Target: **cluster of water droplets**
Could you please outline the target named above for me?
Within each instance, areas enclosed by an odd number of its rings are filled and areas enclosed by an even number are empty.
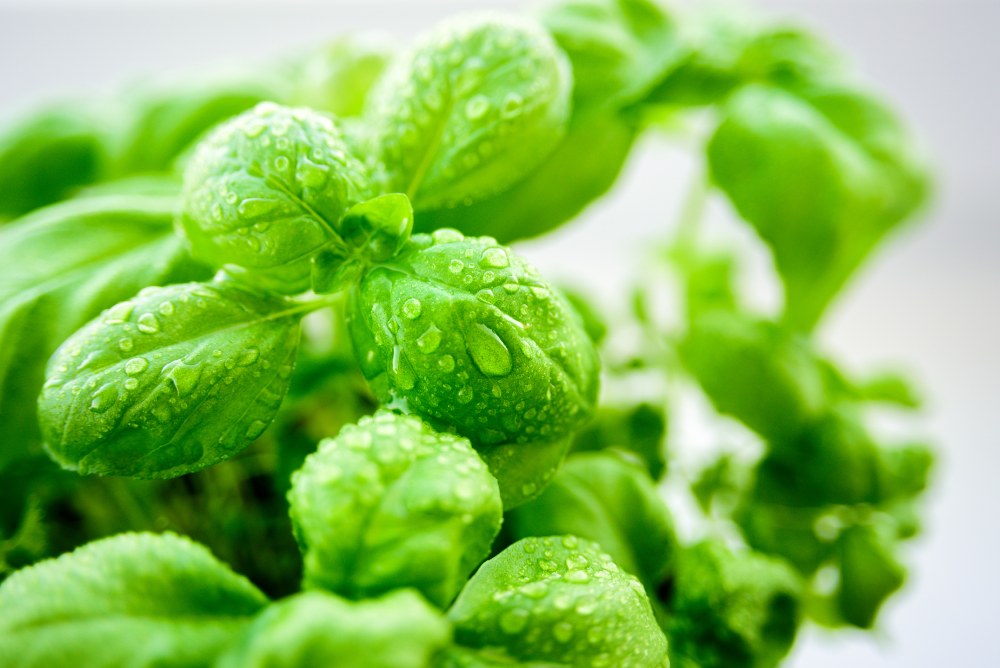
[[[136,475],[212,464],[261,435],[284,396],[291,374],[297,339],[297,325],[286,320],[267,321],[267,304],[234,300],[234,296],[247,299],[246,293],[220,290],[210,284],[192,284],[147,288],[130,300],[115,305],[68,340],[56,354],[53,369],[42,391],[42,418],[51,443],[69,462],[80,455],[89,459],[80,466],[136,468]],[[217,414],[229,412],[234,406],[243,408],[231,421],[216,422]],[[122,458],[115,462],[100,462],[104,457]]]
[[[396,586],[416,586],[433,599],[445,604],[456,593],[461,581],[487,553],[500,525],[502,507],[495,481],[465,438],[436,432],[417,418],[383,411],[344,428],[336,438],[325,440],[294,476],[290,495],[291,515],[306,554],[306,579],[344,593],[358,593],[368,587],[367,593]],[[414,536],[423,530],[438,537],[451,536],[454,542],[438,545],[442,561],[432,574],[413,574],[413,564],[427,559],[412,552],[412,543],[426,549],[424,541],[414,541]],[[366,586],[364,574],[379,573]],[[443,525],[454,528],[442,533]],[[401,538],[400,545],[388,546]]]
[[[403,190],[420,181],[413,198],[418,209],[463,206],[506,187],[542,158],[558,136],[567,111],[569,82],[562,57],[548,36],[535,24],[494,15],[480,15],[446,23],[419,41],[409,59],[398,64],[383,81],[376,98],[374,121],[379,130],[383,163],[390,176],[391,187]]]
[[[500,646],[521,660],[554,661],[575,665],[651,668],[660,665],[666,656],[666,643],[656,623],[641,584],[632,576],[624,572],[595,544],[569,535],[539,538],[528,538],[514,544],[482,568],[456,603],[450,615],[455,622],[458,638],[486,646]]]
[[[289,262],[299,267],[299,278],[308,277],[310,255],[330,239],[332,229],[351,205],[367,197],[370,177],[362,162],[352,155],[339,129],[328,116],[307,109],[282,107],[271,103],[264,103],[224,124],[201,142],[185,174],[183,223],[197,255],[220,266],[227,263],[263,271],[280,267],[287,277]]]

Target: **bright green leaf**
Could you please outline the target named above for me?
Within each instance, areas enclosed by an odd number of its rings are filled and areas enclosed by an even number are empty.
[[[367,115],[385,172],[383,191],[406,193],[418,212],[459,205],[493,195],[526,175],[550,153],[564,133],[569,115],[572,78],[568,64],[548,34],[535,23],[498,14],[475,15],[445,23],[420,41],[408,58],[397,60],[380,82],[371,99]]]
[[[213,557],[204,547],[172,534],[125,534],[91,543],[73,552],[15,573],[0,586],[0,655],[20,668],[57,668],[83,665],[95,668],[192,667],[208,665],[266,603],[266,599],[253,585]]]
[[[234,455],[262,433],[273,418],[287,390],[299,337],[299,320],[304,308],[275,298],[258,296],[231,283],[193,283],[144,290],[131,300],[115,305],[68,339],[53,356],[39,404],[39,415],[48,450],[63,466],[87,474],[165,478],[200,469]]]
[[[596,544],[569,535],[541,538],[528,538],[517,542],[483,565],[470,580],[448,614],[454,624],[457,644],[473,648],[493,648],[524,662],[547,662],[583,668],[602,664],[622,668],[660,668],[666,660],[667,641],[656,622],[642,586],[635,578],[621,570]]]
[[[304,558],[306,587],[323,587],[354,600],[405,587],[414,587],[441,608],[449,604],[474,568],[486,557],[500,526],[502,510],[498,485],[466,439],[435,431],[415,417],[382,412],[345,428],[336,438],[325,440],[293,477],[289,499],[293,524]]]

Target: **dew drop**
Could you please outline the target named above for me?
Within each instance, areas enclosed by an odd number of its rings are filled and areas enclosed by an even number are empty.
[[[478,120],[484,117],[490,110],[490,102],[488,98],[483,95],[476,95],[468,101],[465,107],[465,113],[467,118],[472,121]]]
[[[135,306],[131,301],[126,301],[115,305],[108,310],[106,318],[106,322],[109,324],[119,324],[125,322],[130,316]]]
[[[507,119],[515,118],[521,114],[523,106],[523,98],[518,93],[510,92],[504,100],[501,110],[501,115]]]
[[[529,612],[524,609],[517,608],[506,611],[501,616],[499,622],[500,627],[503,632],[509,634],[516,634],[523,630],[528,622]]]
[[[464,240],[464,237],[461,232],[452,228],[442,228],[435,230],[432,234],[432,238],[435,244],[442,244],[460,242]]]
[[[416,344],[419,350],[424,353],[429,354],[437,350],[442,340],[442,334],[440,329],[433,325],[416,340]]]
[[[128,390],[135,390],[138,386],[138,380],[134,378],[129,378],[124,381],[123,386]]]
[[[464,333],[468,352],[476,366],[486,376],[504,376],[510,373],[512,369],[512,357],[507,347],[496,333],[488,327],[480,323],[476,323],[466,329]]]
[[[455,366],[455,360],[451,355],[447,354],[439,357],[437,364],[440,370],[446,372],[450,372],[454,370]]]
[[[448,267],[449,271],[454,274],[460,274],[464,268],[464,263],[458,259],[454,259],[450,261]]]
[[[417,318],[421,315],[422,306],[421,302],[415,298],[406,299],[402,307],[402,314],[407,318],[412,320]]]
[[[267,426],[266,422],[259,420],[255,420],[250,423],[245,433],[245,438],[251,440],[258,438],[263,433]]]
[[[158,332],[160,328],[159,323],[155,316],[151,313],[146,313],[138,318],[138,327],[139,331],[148,334],[152,334]]]
[[[569,642],[573,636],[573,629],[572,625],[566,622],[558,622],[553,628],[553,634],[557,641],[564,643]]]
[[[457,394],[457,399],[459,403],[463,404],[467,404],[471,402],[474,397],[474,393],[472,389],[468,386],[463,386]]]
[[[137,357],[128,360],[124,366],[125,374],[132,376],[140,374],[148,367],[148,362],[145,358]]]
[[[201,367],[197,365],[188,365],[179,360],[164,367],[164,375],[173,385],[179,397],[183,397],[189,395],[197,385],[200,379],[201,373]]]
[[[258,348],[254,347],[250,347],[242,352],[237,359],[237,364],[242,367],[251,366],[257,362],[260,356],[260,352]]]
[[[123,352],[128,352],[132,350],[134,346],[134,341],[130,338],[126,337],[119,340],[118,345],[119,349]]]
[[[160,314],[166,317],[172,316],[175,311],[174,303],[168,301],[164,301],[159,305],[158,310]]]
[[[105,384],[94,394],[89,408],[92,412],[100,414],[105,412],[111,408],[117,400],[118,393],[115,387],[111,384]]]
[[[278,156],[273,162],[274,168],[279,171],[284,171],[288,169],[290,165],[289,159],[285,156]]]

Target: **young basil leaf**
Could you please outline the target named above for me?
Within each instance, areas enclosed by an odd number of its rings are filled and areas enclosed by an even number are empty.
[[[377,34],[343,35],[324,45],[290,61],[281,68],[281,74],[290,90],[283,99],[286,104],[306,107],[331,113],[342,119],[361,115],[370,92],[392,59],[394,50],[390,37]]]
[[[637,133],[635,125],[621,116],[598,114],[572,125],[568,133],[549,155],[524,178],[501,192],[471,204],[421,213],[415,220],[415,231],[428,232],[441,228],[455,228],[468,235],[489,235],[506,244],[518,239],[539,236],[574,218],[590,204],[608,191],[617,179],[633,146]]]
[[[667,630],[671,639],[671,659],[688,660],[703,668],[729,668],[775,666],[787,653],[793,643],[801,618],[802,586],[797,576],[783,561],[750,551],[732,552],[720,542],[706,541],[684,551],[679,555],[675,583],[669,604],[673,613]]]
[[[408,198],[401,194],[388,194],[360,203],[350,208],[337,226],[337,234],[344,243],[342,247],[322,250],[312,258],[312,289],[318,293],[335,292],[346,288],[356,282],[367,263],[387,261],[400,251],[410,236],[413,220],[413,210]]]
[[[408,58],[401,59],[389,69],[372,96],[367,114],[384,170],[384,191],[407,193],[418,212],[469,203],[497,193],[529,173],[553,149],[565,131],[569,113],[572,78],[566,59],[539,25],[502,15],[486,14],[448,22],[421,40]]]
[[[513,536],[518,537],[570,534],[594,541],[623,569],[639,578],[648,591],[653,591],[666,575],[671,565],[676,549],[676,539],[671,516],[653,481],[643,469],[611,453],[598,452],[575,454],[568,458],[552,481],[539,497],[511,511],[507,517]]]
[[[336,438],[325,440],[294,476],[289,494],[290,514],[304,558],[305,587],[322,587],[353,599],[368,597],[404,587],[415,587],[434,604],[445,607],[459,590],[471,571],[487,556],[500,526],[502,510],[497,484],[466,439],[435,431],[415,417],[382,412],[345,427]]]
[[[361,368],[381,402],[404,401],[408,410],[452,427],[478,447],[508,444],[531,445],[563,441],[593,411],[599,383],[597,354],[576,313],[527,263],[489,238],[464,238],[454,230],[438,230],[433,236],[415,235],[410,246],[390,262],[371,269],[351,295],[348,313],[350,333]]]
[[[447,648],[444,654],[440,656],[433,668],[565,668],[570,665],[562,662],[538,661],[523,661],[510,657],[503,651],[491,648],[481,649],[472,649],[459,646],[454,646]]]
[[[546,487],[557,472],[571,444],[569,437],[555,440],[540,440],[523,443],[504,443],[496,445],[477,445],[476,449],[498,482],[504,509],[509,510],[535,497]]]
[[[772,443],[785,443],[795,439],[805,426],[822,412],[828,399],[822,371],[806,340],[769,322],[755,319],[745,314],[720,310],[710,310],[695,317],[687,334],[679,346],[679,352],[685,365],[720,412],[735,417]]]
[[[457,643],[472,648],[495,648],[520,661],[553,663],[571,666],[617,666],[623,668],[660,668],[666,660],[667,641],[657,624],[641,584],[616,566],[613,561],[594,544],[571,536],[522,539],[484,564],[469,581],[448,614],[454,624]]]
[[[861,628],[870,628],[874,625],[879,609],[887,598],[905,583],[906,571],[894,554],[895,541],[892,525],[876,524],[856,525],[847,529],[838,538],[837,551],[840,562],[840,577],[835,596],[841,616],[848,623]]]
[[[376,599],[356,602],[346,601],[330,594],[316,591],[298,594],[271,605],[248,627],[239,641],[214,664],[216,668],[298,668],[328,666],[342,668],[426,668],[432,665],[431,660],[450,642],[451,630],[448,621],[412,590],[400,590]]]
[[[615,451],[636,459],[643,465],[654,480],[659,480],[665,475],[667,464],[664,444],[667,433],[667,415],[663,406],[644,402],[626,407],[604,406],[599,408],[594,420],[576,436],[572,446],[573,452],[606,451]]]
[[[649,0],[563,0],[544,10],[541,20],[562,50],[566,52],[572,65],[574,78],[573,102],[575,114],[589,113],[592,109],[618,109],[646,95],[654,84],[661,80],[683,54],[673,22],[659,6]]]
[[[39,403],[39,416],[47,447],[54,458],[64,467],[88,474],[167,478],[203,468],[232,456],[261,434],[274,416],[287,390],[298,341],[302,306],[248,292],[231,283],[193,283],[143,290],[133,299],[114,306],[68,339],[53,356]]]
[[[153,196],[105,194],[49,206],[0,229],[0,443],[0,471],[18,457],[41,449],[35,407],[44,379],[47,360],[66,337],[105,309],[127,298],[148,285],[208,277],[208,270],[192,261],[171,229],[177,203],[175,186],[173,195]]]
[[[103,175],[108,161],[105,129],[95,113],[78,103],[69,103],[37,112],[3,129],[0,135],[0,221],[16,218],[32,210],[55,202],[66,197],[79,187],[95,181]]]
[[[772,87],[753,84],[736,93],[726,106],[724,119],[708,145],[709,164],[715,179],[739,212],[769,245],[786,290],[785,318],[791,326],[807,331],[814,327],[830,301],[879,240],[908,216],[925,199],[926,179],[897,120],[883,107],[866,95],[839,88],[802,87],[794,94]]]
[[[310,257],[323,248],[342,246],[336,228],[349,207],[365,199],[370,184],[364,165],[352,155],[342,135],[329,117],[304,108],[292,109],[266,103],[223,124],[199,143],[185,171],[184,180],[182,225],[196,256],[216,266],[233,265],[242,270],[239,278],[289,295],[309,288]]]
[[[276,98],[276,86],[260,81],[231,79],[189,83],[178,85],[159,85],[133,94],[128,102],[131,119],[120,140],[122,148],[115,151],[112,172],[123,176],[137,173],[169,171],[174,161],[204,133],[214,126],[261,103]]]
[[[84,665],[98,668],[133,667],[187,667],[208,665],[266,603],[266,598],[249,581],[235,574],[201,546],[173,534],[124,534],[90,543],[76,551],[17,572],[0,585],[0,655],[22,668]]]

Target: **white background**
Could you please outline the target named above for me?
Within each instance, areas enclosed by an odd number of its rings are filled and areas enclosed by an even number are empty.
[[[908,587],[889,604],[876,634],[826,633],[811,629],[803,635],[789,664],[796,668],[975,666],[1000,666],[998,535],[1000,441],[996,424],[1000,411],[1000,215],[1000,3],[951,0],[759,0],[745,3],[779,17],[791,17],[815,28],[848,55],[869,83],[897,107],[923,140],[937,172],[939,192],[920,224],[893,238],[840,301],[821,334],[827,348],[856,367],[887,363],[902,363],[918,377],[931,403],[925,428],[940,444],[941,459],[929,505],[928,533],[908,552],[913,574]],[[475,7],[519,8],[524,3],[464,1],[298,2],[15,2],[0,0],[0,119],[58,94],[107,92],[123,82],[153,73],[195,71],[229,60],[261,59],[350,30],[385,29],[404,40],[444,16]],[[551,239],[520,247],[547,274],[572,277],[611,299],[621,291],[648,242],[667,235],[691,167],[662,139],[648,141],[633,159],[615,193]]]

